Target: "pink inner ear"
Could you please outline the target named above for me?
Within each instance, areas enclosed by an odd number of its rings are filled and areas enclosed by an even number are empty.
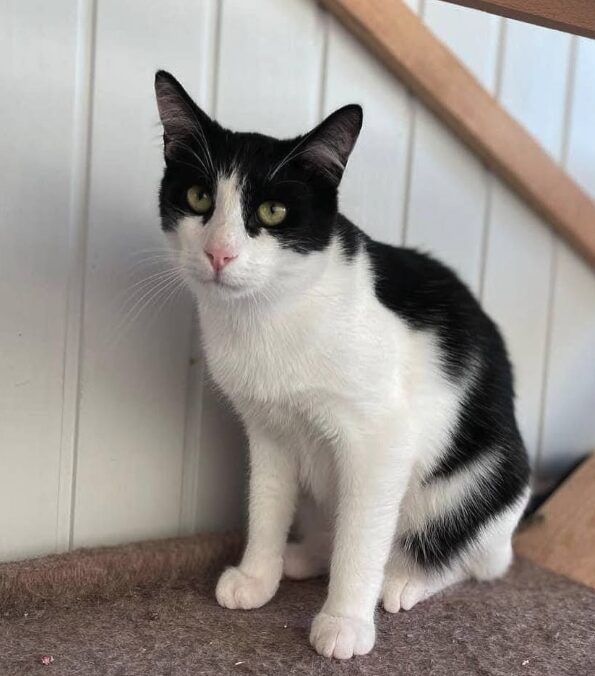
[[[332,114],[316,128],[304,140],[304,148],[302,152],[295,154],[301,154],[304,160],[326,173],[334,180],[340,179],[359,133],[361,125],[361,111],[347,107]]]
[[[307,160],[319,167],[335,175],[336,171],[343,172],[345,167],[338,152],[336,147],[327,144],[321,141],[315,141],[310,144],[304,152]]]
[[[157,93],[157,101],[160,118],[167,136],[172,137],[188,134],[196,124],[196,120],[194,115],[185,102],[181,100],[180,96],[170,84],[166,83],[158,86]]]

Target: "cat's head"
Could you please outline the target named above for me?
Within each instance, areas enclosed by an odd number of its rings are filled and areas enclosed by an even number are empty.
[[[223,128],[204,113],[171,74],[160,71],[156,74],[155,85],[159,113],[164,129],[164,153],[166,166],[160,190],[160,210],[163,228],[177,252],[179,263],[189,284],[197,293],[208,291],[226,297],[255,296],[260,292],[269,294],[302,284],[317,273],[323,263],[323,253],[331,240],[337,217],[337,193],[344,169],[362,125],[362,109],[355,104],[337,110],[307,134],[288,140],[281,140],[255,133],[236,133]]]

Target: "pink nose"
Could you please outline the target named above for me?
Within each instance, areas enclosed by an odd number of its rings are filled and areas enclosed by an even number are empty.
[[[214,247],[209,249],[205,249],[205,252],[215,272],[219,272],[221,270],[237,257],[230,248],[222,248]]]

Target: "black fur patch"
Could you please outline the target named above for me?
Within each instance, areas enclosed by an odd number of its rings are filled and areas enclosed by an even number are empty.
[[[448,566],[457,555],[469,545],[482,527],[489,524],[491,520],[516,502],[527,487],[529,470],[522,444],[519,439],[512,446],[504,445],[497,449],[491,448],[482,448],[482,453],[489,452],[496,467],[493,473],[493,479],[481,481],[463,500],[455,509],[437,519],[429,521],[422,530],[406,533],[400,537],[399,545],[421,567],[427,569],[440,569]],[[440,480],[434,476],[433,482]],[[458,471],[464,471],[463,465]]]
[[[376,293],[381,302],[400,316],[414,329],[432,331],[437,337],[443,352],[444,366],[450,376],[457,378],[464,375],[471,363],[471,357],[482,347],[477,343],[486,340],[498,340],[494,325],[481,309],[478,302],[460,279],[447,267],[429,256],[410,249],[395,247],[368,239],[367,248],[374,266]]]
[[[368,239],[366,245],[374,265],[376,294],[381,302],[401,317],[414,329],[432,332],[438,338],[445,374],[457,383],[469,375],[469,386],[449,445],[440,461],[425,480],[426,484],[450,478],[487,454],[499,469],[493,484],[482,484],[453,512],[427,524],[423,531],[405,534],[400,544],[419,565],[428,568],[444,566],[470,542],[484,524],[515,502],[522,494],[528,484],[529,468],[527,456],[516,422],[514,411],[514,394],[512,370],[500,332],[467,288],[450,269],[426,255],[410,250],[388,246]]]

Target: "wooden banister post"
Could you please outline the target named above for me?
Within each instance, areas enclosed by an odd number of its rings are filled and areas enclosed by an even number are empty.
[[[450,51],[401,0],[321,0],[323,4],[373,52],[387,68],[409,88],[498,175],[540,215],[576,248],[591,264],[595,266],[595,203],[563,170],[534,139],[481,85]]]
[[[595,38],[595,2],[591,0],[442,0],[455,4],[492,13],[502,16],[588,37]]]

